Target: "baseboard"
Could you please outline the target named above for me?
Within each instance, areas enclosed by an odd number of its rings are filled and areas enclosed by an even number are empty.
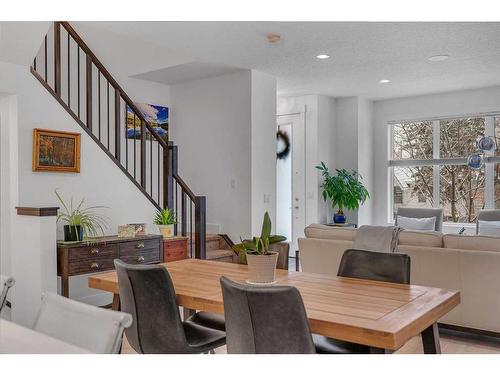
[[[480,340],[481,341],[488,341],[498,343],[500,343],[500,332],[484,330],[467,327],[448,324],[442,323],[437,323],[441,334],[463,337],[463,338]]]

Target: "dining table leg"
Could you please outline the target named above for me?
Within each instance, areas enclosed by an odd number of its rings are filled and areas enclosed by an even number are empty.
[[[441,354],[440,339],[439,335],[438,324],[434,323],[423,331],[421,334],[424,354]]]
[[[184,307],[183,308],[183,315],[184,321],[186,320],[194,314],[196,313],[196,310],[191,309]]]
[[[113,294],[112,309],[112,310],[119,311],[120,311],[120,298],[119,294]]]
[[[374,347],[370,347],[370,354],[392,354],[393,352],[392,350],[380,348]]]

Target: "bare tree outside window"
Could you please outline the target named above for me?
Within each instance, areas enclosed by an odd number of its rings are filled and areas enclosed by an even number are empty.
[[[476,145],[476,140],[485,134],[485,118],[481,117],[446,120],[440,120],[439,125],[439,158],[442,165],[415,166],[393,167],[394,179],[393,183],[394,193],[393,208],[402,207],[428,207],[439,206],[444,208],[445,221],[471,223],[475,221],[479,210],[485,207],[485,186],[486,180],[484,168],[478,171],[469,168],[465,163],[457,166],[456,161],[446,163],[447,159],[465,158],[472,153],[477,152]],[[433,159],[433,148],[438,146],[433,144],[433,131],[438,128],[433,126],[433,121],[399,123],[393,126],[393,160],[412,160],[418,160],[423,161]],[[495,179],[496,206],[500,206],[500,191],[499,168]],[[433,186],[434,171],[439,174],[439,186]],[[500,120],[496,129],[496,141],[500,144]],[[434,202],[434,191],[439,188],[439,202]]]

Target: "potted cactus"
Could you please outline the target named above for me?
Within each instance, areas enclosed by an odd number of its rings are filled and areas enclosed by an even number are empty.
[[[287,237],[276,235],[271,235],[271,229],[272,225],[269,215],[267,211],[264,216],[261,234],[260,237],[255,237],[251,240],[241,240],[241,243],[234,245],[233,249],[239,256],[242,263],[248,263],[249,276],[248,283],[259,284],[267,284],[275,282],[275,271],[278,257],[278,253],[269,250],[269,245],[278,242],[285,241]]]
[[[173,211],[167,208],[157,211],[154,218],[153,223],[157,225],[161,235],[165,238],[172,238],[174,235],[174,226],[177,222]]]

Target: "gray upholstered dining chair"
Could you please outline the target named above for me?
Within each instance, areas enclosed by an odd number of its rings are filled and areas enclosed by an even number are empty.
[[[130,313],[133,318],[133,323],[126,331],[126,336],[133,349],[138,353],[151,354],[193,354],[209,352],[225,344],[225,332],[197,324],[190,318],[183,322],[180,316],[175,290],[170,276],[166,268],[160,265],[129,265],[117,259],[114,262],[118,277],[121,307],[122,311]]]
[[[0,294],[0,313],[7,303],[7,296],[10,288],[14,286],[15,282],[14,278],[8,276],[0,275],[0,285],[1,289]]]
[[[382,253],[362,250],[348,249],[343,254],[339,267],[338,276],[370,280],[406,284],[410,284],[410,277],[411,263],[410,258],[407,254],[399,253]],[[317,352],[321,354],[366,354],[370,353],[370,347],[360,344],[347,342],[314,334],[313,337]]]
[[[398,223],[397,217],[401,216],[409,218],[414,218],[418,219],[436,217],[435,226],[435,231],[441,232],[443,224],[443,214],[444,210],[441,208],[416,208],[398,207],[396,214],[395,224],[397,227]]]
[[[500,209],[482,209],[484,210],[480,210],[477,216],[476,225],[476,234],[481,234],[480,221],[493,221],[500,222]],[[488,235],[487,232],[486,235]]]
[[[220,280],[222,290],[226,323],[227,345],[227,354],[312,354],[316,353],[309,326],[308,320],[301,296],[297,289],[291,286],[255,286],[238,284],[223,276]]]
[[[130,326],[133,318],[129,314],[105,309],[80,302],[51,293],[43,293],[42,302],[32,329],[97,354],[114,354],[120,352],[124,329]]]

